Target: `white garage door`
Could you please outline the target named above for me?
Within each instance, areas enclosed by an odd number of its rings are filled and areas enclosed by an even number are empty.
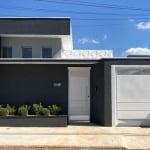
[[[139,68],[129,67],[129,65],[127,69],[127,67],[120,68],[122,67],[116,67],[115,84],[116,91],[115,100],[116,105],[115,108],[115,125],[141,126],[139,125],[148,126],[150,125],[150,68],[143,68],[140,66]]]

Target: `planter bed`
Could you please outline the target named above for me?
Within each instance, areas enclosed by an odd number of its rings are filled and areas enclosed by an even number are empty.
[[[30,115],[28,116],[1,116],[0,119],[0,126],[2,127],[6,126],[21,127],[66,127],[67,125],[67,115],[60,115],[44,116],[40,116]]]

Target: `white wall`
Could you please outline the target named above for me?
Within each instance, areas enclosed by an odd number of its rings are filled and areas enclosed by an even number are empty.
[[[61,36],[62,38],[61,37],[62,43],[62,49],[67,51],[70,50],[68,51],[73,50],[73,46],[72,35],[67,36],[69,35],[63,35]]]
[[[30,37],[2,37],[2,47],[5,46],[13,47],[12,48],[12,57],[15,58],[22,58],[22,47],[32,47],[32,57],[35,58],[41,58],[42,56],[42,48],[44,47],[48,48],[52,48],[52,53],[54,58],[60,57],[61,55],[61,51],[62,47],[61,40],[60,38],[44,38],[36,37],[38,38],[32,37],[34,38]]]

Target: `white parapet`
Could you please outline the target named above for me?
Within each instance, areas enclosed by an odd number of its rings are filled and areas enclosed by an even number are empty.
[[[113,53],[112,50],[64,50],[63,52],[62,50],[61,57],[61,58],[68,59],[96,59],[107,58],[111,58],[113,57]]]

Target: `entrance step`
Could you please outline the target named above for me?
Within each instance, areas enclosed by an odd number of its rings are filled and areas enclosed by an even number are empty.
[[[97,126],[95,124],[90,122],[91,121],[79,120],[77,121],[70,121],[69,124],[70,125],[85,126]]]

